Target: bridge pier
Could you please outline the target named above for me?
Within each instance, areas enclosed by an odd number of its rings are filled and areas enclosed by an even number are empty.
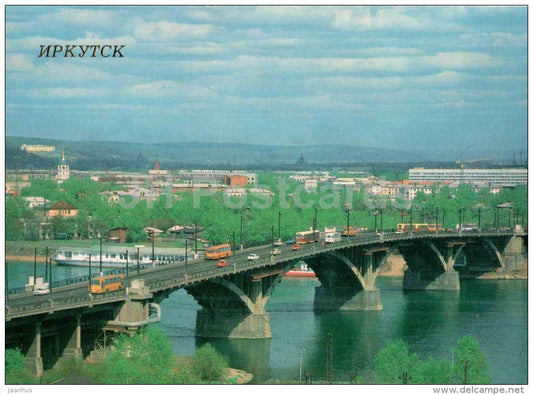
[[[67,323],[65,330],[59,335],[63,337],[63,339],[66,335],[66,344],[63,350],[62,355],[56,363],[60,365],[69,363],[73,360],[83,360],[83,354],[81,346],[81,315],[78,311],[75,316],[73,322]]]
[[[281,280],[281,274],[279,270],[265,269],[252,276],[240,274],[236,274],[221,278],[214,279],[187,289],[203,308],[197,312],[196,325],[196,337],[246,339],[264,339],[272,337],[269,316],[268,312],[264,308],[272,291],[274,284]]]
[[[44,369],[43,368],[43,362],[41,354],[41,327],[42,325],[40,321],[35,323],[34,330],[30,335],[30,342],[29,347],[25,355],[24,364],[27,370],[34,376],[38,377],[42,377]]]
[[[511,239],[507,244],[502,254],[502,258],[504,265],[504,272],[515,272],[523,269],[527,264],[527,252],[525,251],[524,238],[514,235]]]
[[[129,332],[134,332],[151,322],[155,322],[160,320],[160,309],[158,305],[149,301],[153,298],[153,295],[145,284],[143,279],[137,279],[132,281],[131,287],[127,288],[128,294],[126,299],[114,312],[115,319],[107,322],[105,326],[108,329],[113,329],[121,331],[125,330]],[[154,320],[150,319],[150,306],[158,309],[158,316]]]
[[[200,337],[213,338],[253,339],[266,339],[272,337],[268,312],[258,313],[250,313],[242,311],[201,309],[197,312],[196,325],[196,336]]]
[[[341,253],[331,252],[327,256],[311,262],[311,266],[316,273],[321,283],[320,287],[315,288],[314,309],[320,311],[374,311],[383,309],[380,290],[375,287],[375,281],[383,264],[391,252],[388,247],[379,246],[368,248],[358,249],[354,248],[346,250]]]
[[[408,267],[403,276],[403,290],[435,290],[460,291],[459,273],[455,271],[453,267],[459,254],[464,249],[465,243],[461,241],[448,240],[440,244],[433,241],[423,241],[422,244],[405,244],[398,247],[406,262]]]
[[[360,290],[354,294],[353,288],[345,288],[341,287],[333,288],[328,288],[321,286],[316,288],[315,287],[314,309],[320,311],[369,311],[382,310],[383,308],[380,291],[379,289]]]
[[[409,269],[404,272],[403,281],[403,290],[441,290],[460,291],[459,273],[453,270],[453,269],[447,272],[441,272],[434,270],[409,270]]]

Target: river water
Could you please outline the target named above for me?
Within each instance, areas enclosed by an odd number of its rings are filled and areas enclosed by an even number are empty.
[[[383,310],[370,312],[340,312],[318,313],[313,311],[314,289],[320,284],[316,279],[286,278],[276,287],[266,307],[270,314],[272,339],[262,340],[196,339],[194,335],[196,312],[200,307],[184,290],[178,290],[161,303],[162,317],[161,326],[173,342],[175,353],[186,356],[194,353],[195,349],[208,341],[221,352],[228,356],[231,366],[254,374],[254,384],[271,380],[285,380],[296,381],[307,372],[317,380],[325,377],[327,339],[330,332],[332,341],[333,376],[335,380],[349,381],[351,375],[365,376],[369,371],[374,357],[390,340],[402,339],[423,359],[452,359],[451,351],[460,337],[469,334],[475,337],[487,354],[494,384],[527,384],[527,280],[461,280],[461,292],[439,291],[403,293],[401,278],[384,277],[377,280],[376,285],[381,291]],[[9,288],[22,286],[33,273],[33,264],[16,262],[8,265]],[[87,268],[53,267],[53,280],[87,274]],[[44,275],[44,266],[40,263],[37,274]]]

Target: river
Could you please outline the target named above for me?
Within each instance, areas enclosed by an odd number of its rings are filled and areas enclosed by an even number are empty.
[[[331,332],[332,344],[333,374],[335,380],[349,381],[351,374],[366,375],[377,352],[393,339],[402,339],[424,360],[430,358],[452,360],[451,351],[460,337],[469,334],[475,337],[487,354],[494,384],[527,384],[527,280],[461,280],[461,292],[439,291],[403,293],[401,277],[379,277],[376,285],[381,291],[383,310],[371,312],[341,312],[317,313],[313,311],[314,288],[320,284],[316,279],[286,278],[276,287],[266,307],[270,315],[272,339],[252,340],[207,339],[220,351],[229,357],[230,366],[254,373],[254,383],[261,383],[267,380],[284,380],[299,381],[300,367],[304,378],[307,371],[312,377],[323,379],[325,374],[327,337]],[[206,339],[196,339],[194,335],[196,312],[200,307],[184,290],[178,290],[162,302],[162,320],[160,324],[173,342],[175,353],[182,355],[191,355],[195,349],[205,343]],[[8,280],[11,287],[21,287],[33,271],[33,264],[16,262],[8,264]],[[87,268],[71,268],[53,266],[53,280],[87,274]],[[37,274],[44,275],[44,265],[39,264]]]

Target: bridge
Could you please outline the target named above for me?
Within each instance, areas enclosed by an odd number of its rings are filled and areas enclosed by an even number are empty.
[[[89,294],[88,276],[52,284],[50,295],[33,295],[32,290],[11,290],[6,297],[6,347],[19,347],[25,355],[25,363],[29,370],[39,377],[45,368],[107,349],[113,334],[122,332],[133,333],[146,324],[160,320],[161,314],[159,303],[175,291],[182,288],[192,295],[202,308],[197,314],[196,335],[200,337],[271,338],[269,317],[265,307],[276,286],[296,263],[304,261],[313,269],[321,285],[315,289],[314,309],[318,311],[337,310],[348,311],[379,310],[383,308],[379,289],[374,284],[387,259],[393,253],[401,253],[407,265],[403,280],[403,290],[440,290],[456,292],[460,290],[459,274],[475,276],[487,272],[509,273],[522,269],[527,263],[527,233],[517,228],[514,232],[509,230],[464,232],[412,233],[366,233],[349,237],[335,243],[314,243],[303,245],[300,250],[293,250],[288,244],[280,247],[280,254],[272,255],[272,244],[237,251],[228,260],[229,266],[217,267],[217,261],[196,260],[128,271],[125,290],[103,294]],[[260,255],[258,260],[247,260],[249,253]]]

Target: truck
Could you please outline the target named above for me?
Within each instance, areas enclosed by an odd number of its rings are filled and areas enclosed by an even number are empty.
[[[341,234],[337,232],[332,232],[334,233],[327,233],[325,236],[325,243],[332,243],[339,242],[341,239]]]

